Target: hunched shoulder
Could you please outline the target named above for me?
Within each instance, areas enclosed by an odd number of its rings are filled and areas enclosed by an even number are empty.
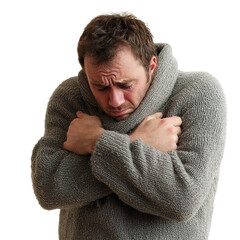
[[[65,94],[73,96],[74,95],[79,94],[79,88],[78,84],[77,77],[72,77],[62,82],[55,90],[53,94],[53,96],[61,94],[59,95],[65,95]]]
[[[219,83],[217,79],[210,74],[206,72],[180,72],[172,93],[172,96],[179,95],[186,98],[190,99],[195,102],[196,101],[205,101],[203,100],[214,102],[224,101],[225,97],[222,88]]]
[[[60,103],[64,103],[70,102],[74,103],[75,101],[79,101],[80,95],[79,87],[77,79],[77,77],[72,77],[62,82],[55,90],[52,95],[50,99],[49,104]]]
[[[76,112],[81,109],[79,107],[81,98],[77,78],[73,77],[62,82],[55,90],[50,98],[47,108],[45,120],[45,134],[50,134],[57,129],[64,129],[65,132],[70,123],[76,116]]]
[[[208,108],[213,110],[214,108],[225,109],[225,97],[221,87],[217,79],[208,73],[204,72],[179,72],[179,74],[171,95],[167,103],[167,109],[168,115],[177,115],[181,116],[189,109],[193,107],[200,109],[204,108]]]
[[[74,112],[74,115],[78,109],[79,111],[79,105],[81,102],[81,98],[77,77],[72,77],[62,82],[55,90],[50,98],[48,105],[47,112],[47,116],[57,112]]]

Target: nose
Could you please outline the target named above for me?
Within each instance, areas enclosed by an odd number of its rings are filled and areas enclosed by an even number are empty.
[[[124,94],[121,89],[120,89],[116,87],[112,87],[109,94],[109,105],[113,107],[117,107],[121,106],[124,102],[125,101],[124,98]]]

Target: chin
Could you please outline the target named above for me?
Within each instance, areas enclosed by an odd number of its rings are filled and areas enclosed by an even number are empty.
[[[118,121],[123,120],[129,117],[130,116],[130,112],[129,114],[125,114],[120,116],[112,116],[114,119]]]
[[[125,119],[130,115],[123,115],[125,116],[114,117],[114,119],[117,119],[115,120],[120,121]]]

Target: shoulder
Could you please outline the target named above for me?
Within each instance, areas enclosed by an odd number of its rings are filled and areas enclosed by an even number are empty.
[[[173,92],[173,96],[180,98],[183,98],[194,103],[203,102],[210,104],[210,105],[223,104],[225,103],[225,96],[222,88],[218,80],[210,74],[206,72],[180,72],[176,83]]]
[[[70,95],[71,95],[79,91],[79,89],[77,77],[72,77],[60,83],[58,87],[57,87],[53,93],[52,97],[56,97],[56,96],[65,94]]]
[[[205,72],[180,72],[171,96],[168,101],[167,106],[167,115],[170,116],[174,115],[181,116],[185,122],[192,123],[200,123],[207,122],[210,126],[212,121],[213,126],[219,119],[223,124],[226,120],[226,116],[227,112],[225,96],[221,86],[218,80],[210,74]]]
[[[66,80],[65,80],[59,84],[59,85],[54,91],[49,101],[49,106],[54,105],[60,105],[65,103],[65,104],[69,103],[73,103],[80,100],[80,95],[78,79],[77,77],[72,77]]]
[[[64,135],[70,123],[75,116],[76,112],[79,108],[79,104],[80,100],[78,82],[76,77],[72,77],[62,82],[55,90],[49,100],[46,113],[45,120],[45,134],[53,134],[57,135],[62,131],[59,129],[64,129]]]
[[[54,91],[52,95],[49,100],[47,110],[47,115],[58,112],[69,112],[76,113],[76,110],[80,109],[79,108],[79,104],[81,104],[81,95],[80,95],[78,79],[77,77],[72,77],[62,82]]]

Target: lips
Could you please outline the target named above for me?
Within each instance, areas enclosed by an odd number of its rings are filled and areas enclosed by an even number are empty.
[[[130,114],[131,110],[127,109],[125,110],[112,110],[110,113],[110,115],[118,120],[122,119],[126,117]]]

